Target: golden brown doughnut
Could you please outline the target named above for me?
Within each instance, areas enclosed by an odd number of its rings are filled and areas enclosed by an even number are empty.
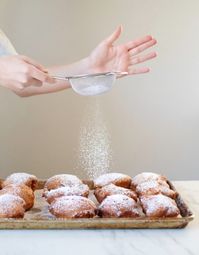
[[[13,185],[15,184],[6,186],[0,191],[0,195],[5,194],[10,194],[21,197],[25,202],[25,207],[24,205],[25,210],[28,210],[32,208],[34,204],[34,194],[33,190],[29,187],[25,185],[21,184],[22,185]]]
[[[107,185],[111,183],[116,184],[114,185],[122,187],[126,188],[129,188],[132,180],[130,176],[120,173],[108,173],[100,176],[94,180],[94,187],[96,188],[100,188]]]
[[[117,186],[111,183],[101,188],[97,188],[94,192],[94,194],[99,203],[100,203],[108,196],[118,194],[126,195],[127,196],[134,199],[136,201],[137,201],[137,197],[136,193],[132,190]]]
[[[0,195],[0,218],[23,218],[25,210],[24,207],[25,203],[23,199],[17,196],[9,194],[2,194],[4,195]]]
[[[25,185],[29,187],[33,190],[35,190],[35,189],[37,185],[38,181],[36,177],[36,176],[26,173],[14,173],[12,174],[6,178],[7,179],[3,182],[2,187],[3,189],[6,186],[13,184],[16,185],[21,185],[21,184]]]
[[[48,179],[45,184],[44,188],[45,192],[46,190],[51,191],[49,190],[56,189],[62,187],[71,186],[75,185],[82,184],[82,182],[77,176],[68,174],[58,174],[60,175],[56,175]]]
[[[91,218],[95,216],[96,214],[96,207],[94,203],[90,200],[87,198],[80,196],[64,196],[58,198],[53,201],[49,207],[49,211],[58,218]]]
[[[79,196],[88,197],[89,193],[89,189],[88,185],[86,185],[82,183],[82,184],[70,186],[62,187],[55,189],[53,189],[44,193],[44,195],[48,203],[51,204],[56,198],[64,196],[70,196],[74,195]]]
[[[151,217],[177,217],[180,213],[180,212],[175,201],[172,199],[164,195],[160,194],[156,195],[146,196],[143,196],[140,198],[141,204],[146,215],[146,216]]]
[[[167,185],[167,181],[166,177],[163,176],[155,173],[149,172],[143,172],[143,173],[136,175],[132,180],[131,185],[131,189],[135,190],[137,185],[143,183],[143,182],[154,181],[158,181],[162,183],[162,185]]]
[[[162,182],[151,180],[153,181],[149,181],[141,183],[136,186],[136,191],[139,196],[152,195],[158,194],[162,193],[162,194],[172,198],[174,199],[176,197],[177,193],[171,189],[170,188],[168,184],[164,185],[163,186]]]
[[[117,217],[115,218],[124,217],[138,217],[143,216],[143,213],[141,208],[135,201],[135,200],[127,196],[119,194],[115,194],[117,195],[112,195],[105,198],[101,204],[100,204],[98,212],[99,216],[104,217]]]

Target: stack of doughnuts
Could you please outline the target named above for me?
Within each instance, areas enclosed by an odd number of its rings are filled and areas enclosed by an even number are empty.
[[[59,174],[61,175],[56,175],[47,180],[45,184],[44,189],[43,196],[49,204],[49,210],[52,214],[58,218],[93,218],[96,214],[96,206],[94,202],[88,199],[89,191],[89,187],[85,184],[77,177],[73,175],[65,174]]]
[[[166,177],[163,176],[155,173],[145,172],[135,176],[132,180],[131,187],[137,194],[139,198],[140,203],[146,216],[149,217],[176,217],[180,215],[180,212],[175,201],[177,194],[176,192],[172,190],[168,184]]]
[[[139,217],[143,216],[142,208],[137,201],[137,196],[134,191],[129,188],[133,179],[129,176],[124,174],[118,173],[108,173],[98,177],[98,178],[94,180],[94,194],[98,202],[100,203],[98,209],[98,215],[102,217],[110,217],[108,218],[117,217],[115,218],[124,217]]]
[[[7,177],[6,180],[1,183],[0,198],[0,218],[23,218],[24,216],[25,211],[29,210],[33,207],[35,198],[34,193],[38,180],[37,180],[36,176],[26,173],[14,173]]]
[[[94,182],[94,186],[95,188],[94,193],[97,200],[100,204],[98,209],[100,217],[139,217],[144,215],[148,217],[177,217],[180,213],[175,201],[177,194],[169,186],[166,177],[153,173],[148,172],[146,173],[142,173],[132,178],[126,175],[118,173],[111,173],[102,175],[97,178]]]

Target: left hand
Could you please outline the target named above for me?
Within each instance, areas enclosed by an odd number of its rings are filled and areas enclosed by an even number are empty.
[[[138,67],[134,65],[136,65],[156,57],[157,53],[155,51],[145,54],[141,55],[137,55],[142,52],[156,44],[156,40],[149,35],[143,37],[126,43],[115,46],[114,43],[119,37],[122,31],[122,27],[120,25],[111,35],[100,43],[92,52],[89,57],[89,61],[91,69],[95,72],[123,71],[128,73],[129,75],[145,73],[149,72],[151,70],[147,67]]]

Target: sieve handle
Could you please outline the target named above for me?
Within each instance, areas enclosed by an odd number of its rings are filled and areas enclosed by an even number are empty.
[[[107,72],[101,73],[85,74],[78,75],[68,76],[52,76],[52,78],[60,80],[64,80],[67,81],[65,80],[69,81],[70,79],[77,78],[82,78],[93,77],[107,75],[113,75],[111,74],[120,75],[126,75],[129,73],[127,72],[113,71],[115,72]]]
[[[55,79],[60,80],[68,81],[70,79],[68,77],[56,76],[50,76]]]

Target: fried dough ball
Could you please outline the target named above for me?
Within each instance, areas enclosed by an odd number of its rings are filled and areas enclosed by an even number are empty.
[[[25,185],[29,187],[33,190],[35,190],[37,185],[38,181],[36,177],[36,176],[26,173],[14,173],[12,174],[6,178],[7,179],[3,182],[2,187],[3,189],[6,186],[14,184],[15,185],[21,185],[21,184]]]
[[[111,184],[111,183],[121,187],[128,188],[130,187],[131,182],[132,178],[127,175],[120,173],[108,173],[100,176],[94,180],[94,187],[96,188],[100,188],[109,184]]]
[[[18,196],[17,196],[10,194],[4,194],[0,195],[0,218],[23,218],[24,216],[25,209],[24,208],[25,203],[23,199]]]
[[[53,201],[49,207],[49,211],[55,216],[58,218],[91,218],[95,216],[96,214],[96,205],[92,201],[87,198],[80,196],[64,196],[58,198]]]
[[[64,196],[72,196],[74,195],[79,196],[88,197],[89,193],[89,189],[88,185],[86,185],[82,183],[83,184],[74,185],[70,187],[71,186],[62,187],[55,189],[49,190],[51,191],[46,191],[44,194],[44,196],[49,204],[50,204],[57,198]]]
[[[107,217],[109,218],[114,217],[118,218],[123,217],[131,217],[133,218],[143,216],[143,213],[141,207],[137,204],[135,200],[125,195],[117,194],[118,195],[113,195],[106,197],[100,205],[99,208],[99,216],[103,217]]]
[[[136,190],[137,194],[140,196],[149,195],[153,195],[160,194],[160,193],[169,197],[175,199],[177,193],[171,189],[170,189],[169,185],[162,185],[162,183],[158,181],[149,181],[137,185]]]
[[[155,173],[149,172],[143,172],[143,173],[136,175],[132,180],[131,185],[131,189],[135,190],[137,185],[138,185],[145,182],[152,181],[157,181],[163,185],[168,186],[166,177],[163,176]]]
[[[49,191],[53,189],[56,189],[62,187],[77,185],[82,184],[82,182],[77,176],[68,174],[61,174],[53,176],[46,181],[44,188],[45,191]]]
[[[172,199],[164,195],[160,194],[156,195],[146,196],[143,196],[140,198],[141,204],[146,215],[146,216],[151,217],[177,217],[180,213],[180,212],[175,201]]]
[[[21,197],[24,201],[25,203],[25,207],[24,205],[25,210],[28,210],[32,208],[34,204],[34,198],[35,198],[33,190],[29,187],[25,185],[21,184],[22,185],[16,185],[12,184],[12,185],[5,186],[1,191],[0,189],[0,195],[5,194],[10,194]]]
[[[118,194],[126,195],[127,196],[134,199],[136,201],[137,201],[137,197],[136,193],[132,190],[117,186],[111,183],[101,188],[97,188],[94,192],[94,194],[99,203],[100,203],[108,196]]]

